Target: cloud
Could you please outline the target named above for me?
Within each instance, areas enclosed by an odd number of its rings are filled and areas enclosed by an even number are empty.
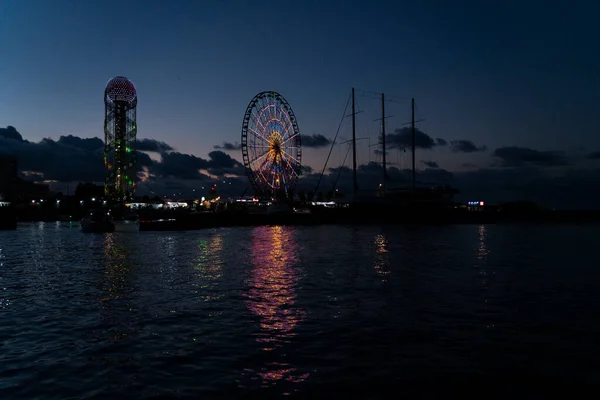
[[[205,180],[212,179],[211,175],[219,177],[226,174],[233,175],[240,175],[244,174],[244,169],[241,163],[222,151],[216,150],[209,153],[209,160],[189,154],[177,152],[166,152],[161,154],[161,161],[153,163],[150,169],[151,175],[163,178],[174,178],[186,180],[194,179],[199,180]]]
[[[213,151],[208,154],[210,159],[208,163],[208,168],[235,168],[242,167],[241,163],[234,159],[229,155],[221,151]]]
[[[82,138],[71,135],[66,136],[60,136],[57,142],[58,144],[75,147],[79,149],[92,151],[104,148],[104,143],[101,139],[97,138]]]
[[[100,138],[82,138],[72,135],[60,136],[58,140],[46,138],[37,143],[24,140],[21,134],[13,127],[0,128],[0,155],[14,156],[18,159],[19,170],[28,174],[28,179],[43,180],[51,180],[61,182],[90,182],[103,183],[105,176],[104,162],[103,158],[104,144]],[[138,142],[138,150],[136,167],[139,177],[143,176],[145,180],[154,182],[172,179],[179,180],[194,179],[200,181],[208,180],[215,176],[221,179],[225,176],[244,176],[244,169],[241,163],[222,151],[213,151],[208,154],[208,159],[172,151],[173,147],[163,142],[152,139],[143,139]],[[154,161],[145,151],[161,153],[160,161]]]
[[[595,151],[597,152],[590,153],[587,158],[590,159],[596,160],[600,160],[600,151]]]
[[[320,148],[325,147],[331,144],[331,140],[321,134],[314,134],[312,135],[301,135],[301,146],[308,148]]]
[[[245,169],[241,163],[222,151],[216,150],[209,153],[209,157],[207,170],[212,174],[218,176],[226,174],[233,175],[245,175]]]
[[[137,150],[142,151],[161,153],[174,150],[175,149],[163,141],[159,141],[154,139],[145,138],[143,139],[138,139],[136,144]]]
[[[149,155],[145,153],[140,151],[141,152],[138,152],[136,158],[137,156],[136,166],[137,164],[138,168],[146,166],[147,167],[152,166],[155,162],[151,159]]]
[[[444,146],[448,145],[448,143],[445,139],[441,138],[435,138],[435,141],[438,146]]]
[[[104,180],[103,154],[102,149],[92,151],[58,142],[51,139],[44,139],[37,143],[0,137],[0,155],[16,156],[21,171],[29,171],[41,174],[45,180],[70,181],[85,181],[89,180],[100,181]]]
[[[313,168],[307,165],[301,165],[301,170],[303,174],[311,174],[313,172]]]
[[[381,164],[374,162],[359,165],[357,169],[357,177],[360,188],[366,190],[376,190],[378,186],[383,181],[383,168]],[[329,174],[323,177],[323,191],[327,191],[339,177],[336,187],[345,192],[350,193],[353,189],[352,169],[346,166],[328,168]],[[439,168],[428,168],[424,170],[416,170],[416,181],[426,184],[448,184],[452,179],[453,173]],[[412,180],[412,171],[409,169],[400,169],[392,166],[387,168],[387,173],[388,181],[391,186],[402,186],[406,187]],[[319,174],[314,174],[303,178],[298,185],[305,190],[309,190],[310,185],[315,185]]]
[[[472,141],[466,140],[454,140],[450,142],[452,151],[457,152],[467,153],[478,152],[487,150],[486,146],[477,147]]]
[[[0,137],[3,138],[13,140],[20,142],[24,141],[22,136],[13,126],[9,126],[6,128],[0,128]]]
[[[223,142],[223,144],[221,145],[216,145],[212,147],[215,149],[229,151],[241,150],[242,149],[242,145],[241,144],[236,142],[232,143],[228,142]]]
[[[564,166],[569,165],[569,163],[565,156],[564,152],[556,151],[540,151],[532,149],[513,146],[496,149],[493,154],[495,157],[499,158],[503,167],[515,167],[528,165],[535,166],[551,167],[556,166]]]
[[[433,169],[439,168],[439,166],[437,162],[431,161],[423,161],[422,159],[421,163],[422,163],[428,167],[431,168],[435,168]]]
[[[90,138],[82,138],[72,135],[68,135],[66,136],[60,136],[57,143],[78,148],[84,150],[94,151],[95,150],[104,148],[104,141],[98,137]],[[153,139],[143,138],[136,141],[137,150],[142,151],[155,152],[160,153],[175,150],[171,146],[164,142]],[[17,132],[19,136],[21,135]]]
[[[161,162],[156,164],[152,170],[153,175],[165,178],[172,177],[183,179],[194,179],[203,180],[208,177],[199,171],[207,168],[207,161],[193,155],[185,154],[178,152],[169,152],[161,154]]]
[[[387,135],[387,143],[390,149],[406,149],[412,147],[412,133],[411,128],[406,127],[397,129],[394,132]],[[440,144],[435,140],[425,133],[416,128],[415,129],[415,148],[430,149]]]
[[[344,166],[339,166],[337,167],[330,167],[327,169],[330,174],[332,175],[336,175],[340,173],[347,173],[351,174],[352,173],[352,169],[350,167]]]

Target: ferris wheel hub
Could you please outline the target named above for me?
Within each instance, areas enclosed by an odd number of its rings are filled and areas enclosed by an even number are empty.
[[[270,133],[269,142],[269,147],[271,151],[272,151],[278,155],[281,153],[281,148],[283,143],[283,139],[281,135],[278,131],[273,131]]]

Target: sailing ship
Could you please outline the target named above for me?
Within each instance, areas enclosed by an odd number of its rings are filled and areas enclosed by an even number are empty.
[[[408,217],[429,215],[437,218],[453,209],[454,201],[454,195],[459,192],[451,187],[444,185],[437,185],[425,187],[417,187],[415,161],[415,119],[414,115],[415,105],[414,98],[411,99],[411,170],[412,176],[411,185],[407,187],[389,188],[389,179],[386,162],[385,101],[385,95],[381,93],[382,127],[382,156],[383,182],[380,186],[377,195],[372,191],[361,191],[358,184],[356,148],[356,130],[355,89],[352,87],[352,110],[351,114],[352,122],[353,191],[348,205],[343,212],[353,219],[364,217],[370,219],[381,217],[386,219],[402,215],[403,221]]]

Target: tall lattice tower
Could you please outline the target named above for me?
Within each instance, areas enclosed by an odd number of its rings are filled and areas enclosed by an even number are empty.
[[[118,76],[113,78],[108,82],[104,93],[105,111],[105,120],[104,124],[105,140],[104,162],[106,170],[105,189],[105,194],[111,201],[124,201],[131,200],[135,194],[136,180],[135,166],[136,162],[136,139],[137,131],[136,116],[137,96],[135,87],[131,81],[124,77]]]

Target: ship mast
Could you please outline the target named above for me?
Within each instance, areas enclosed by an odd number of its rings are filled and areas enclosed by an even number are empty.
[[[386,188],[386,184],[388,176],[387,174],[386,151],[386,135],[385,120],[394,116],[395,115],[385,116],[385,97],[384,93],[381,93],[381,107],[382,115],[380,119],[376,119],[373,121],[381,121],[381,132],[382,136],[381,140],[382,150],[383,179],[382,187],[385,194]]]
[[[411,103],[411,126],[412,148],[412,189],[414,190],[416,186],[415,171],[415,129],[414,108],[414,98],[412,98]]]
[[[382,153],[383,175],[383,191],[385,194],[386,188],[386,181],[387,177],[386,168],[386,142],[385,119],[385,104],[384,95],[382,92],[381,96],[382,122]]]
[[[352,139],[353,161],[353,177],[354,195],[355,197],[358,191],[357,176],[357,168],[356,145],[355,122],[355,90],[356,89],[352,88]]]

